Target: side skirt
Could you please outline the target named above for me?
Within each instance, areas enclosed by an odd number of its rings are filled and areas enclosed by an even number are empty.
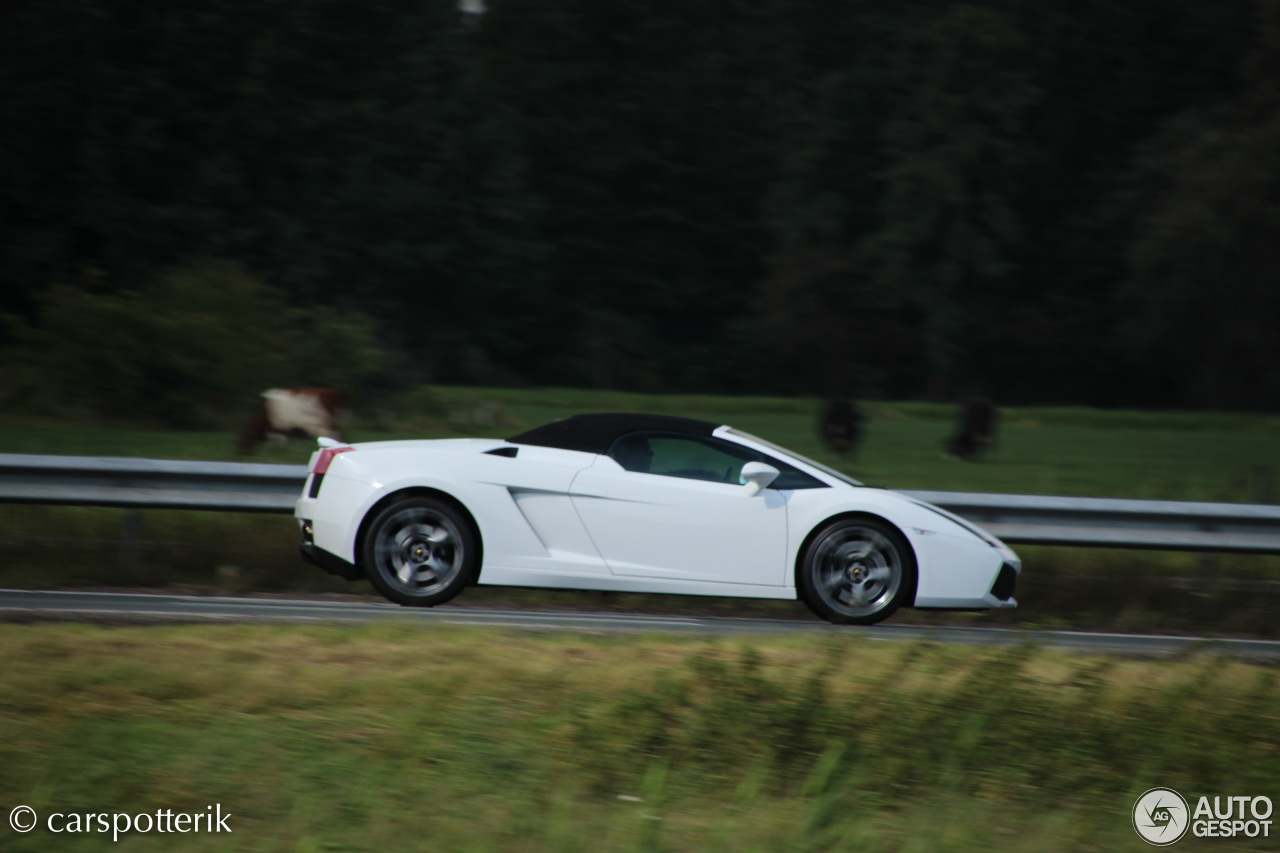
[[[604,575],[600,574],[583,574],[579,575],[523,569],[511,569],[486,565],[481,572],[480,586],[505,586],[667,594],[739,597],[782,600],[797,600],[795,587],[772,586]]]

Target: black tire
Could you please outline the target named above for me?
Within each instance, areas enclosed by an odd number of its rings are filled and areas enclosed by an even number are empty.
[[[469,518],[449,502],[436,498],[418,496],[396,501],[379,511],[368,527],[361,550],[362,568],[374,587],[388,599],[401,605],[430,607],[449,601],[471,583],[478,569],[479,549],[478,536]]]
[[[856,516],[833,520],[816,532],[801,555],[797,570],[797,585],[801,598],[815,614],[833,623],[869,625],[882,621],[910,600],[916,587],[916,564],[913,552],[900,532],[890,524],[875,518]]]

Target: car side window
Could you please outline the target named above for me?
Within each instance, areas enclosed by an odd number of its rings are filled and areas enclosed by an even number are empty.
[[[754,460],[777,467],[781,474],[770,487],[774,489],[801,489],[826,487],[824,483],[786,463],[744,446],[714,438],[659,431],[641,431],[618,437],[607,454],[626,470],[668,476],[738,485],[743,465]]]

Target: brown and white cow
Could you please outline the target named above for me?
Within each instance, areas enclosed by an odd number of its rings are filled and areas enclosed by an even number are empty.
[[[340,438],[339,429],[341,390],[332,388],[274,388],[263,392],[254,418],[240,434],[238,448],[241,454],[251,453],[264,440],[283,441],[290,435],[305,434],[315,438],[321,437]]]

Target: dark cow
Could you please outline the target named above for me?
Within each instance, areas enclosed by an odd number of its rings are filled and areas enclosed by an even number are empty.
[[[255,417],[240,434],[238,448],[241,454],[251,453],[264,440],[283,441],[290,435],[305,434],[315,438],[321,437],[340,438],[338,426],[342,390],[331,388],[300,388],[278,389],[263,391]]]
[[[997,409],[991,400],[978,397],[970,397],[963,401],[956,433],[946,441],[945,448],[951,454],[966,461],[978,458],[995,444],[997,420]]]
[[[826,446],[835,453],[841,455],[855,453],[863,435],[863,415],[855,403],[844,399],[831,399],[825,404],[819,423],[819,432]]]

